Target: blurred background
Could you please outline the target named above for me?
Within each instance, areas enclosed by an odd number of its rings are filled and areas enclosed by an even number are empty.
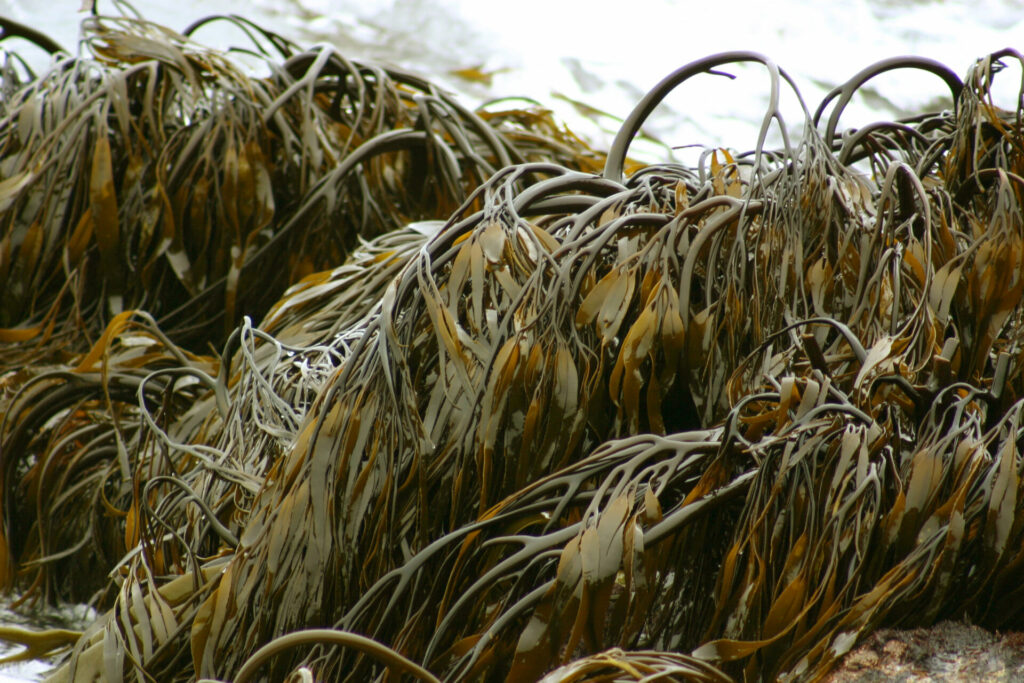
[[[208,15],[237,13],[304,45],[323,41],[337,46],[350,58],[383,61],[413,69],[458,92],[471,106],[496,98],[521,96],[537,100],[595,146],[606,148],[622,120],[645,92],[671,71],[695,59],[726,50],[754,50],[769,56],[793,77],[808,108],[813,111],[826,92],[875,61],[910,53],[939,60],[962,76],[976,58],[1005,47],[1024,48],[1024,0],[850,0],[840,4],[802,0],[721,0],[707,4],[683,0],[634,0],[628,2],[524,0],[508,3],[450,0],[138,0],[131,5],[146,18],[179,31]],[[643,132],[663,144],[637,143],[632,152],[649,162],[686,153],[670,150],[692,145],[725,146],[741,151],[753,148],[767,103],[770,82],[763,66],[743,64],[729,70],[735,80],[705,74],[677,89],[648,121]],[[944,85],[935,76],[903,70],[881,76],[860,91],[840,122],[843,128],[949,106]],[[77,50],[79,24],[92,0],[0,0],[0,14],[42,30],[73,52]],[[217,47],[247,44],[244,34],[226,22],[212,22],[195,34],[198,41]],[[798,98],[785,92],[781,106],[789,131],[797,136],[804,121]],[[1008,107],[1019,96],[1020,70],[997,78],[998,95]],[[117,14],[121,5],[109,0],[97,0],[100,13]],[[775,128],[768,141],[776,145],[781,138]]]

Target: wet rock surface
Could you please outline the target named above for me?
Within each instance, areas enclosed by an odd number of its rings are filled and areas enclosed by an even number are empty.
[[[943,622],[933,627],[908,630],[882,629],[873,634],[869,640],[848,655],[841,666],[826,679],[827,683],[880,683],[885,682],[910,683],[925,682],[1024,681],[1024,632],[1001,633],[988,631],[977,626],[956,622]]]

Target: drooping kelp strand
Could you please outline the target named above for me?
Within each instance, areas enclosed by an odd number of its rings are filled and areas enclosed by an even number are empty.
[[[94,678],[384,680],[402,673],[426,680],[631,680],[654,674],[695,681],[817,679],[877,626],[921,626],[952,617],[999,629],[1023,628],[1024,504],[1021,489],[1022,305],[1022,110],[1000,110],[990,100],[993,75],[1022,56],[1008,49],[981,60],[961,79],[930,59],[900,58],[869,66],[805,113],[803,135],[777,151],[764,148],[770,126],[786,129],[777,105],[784,88],[800,96],[786,72],[755,52],[723,53],[683,66],[652,89],[626,120],[605,161],[527,112],[473,115],[421,78],[348,61],[333,51],[304,52],[255,29],[285,61],[264,84],[293,79],[263,118],[322,117],[324,128],[272,125],[295,153],[304,148],[298,130],[314,131],[331,168],[281,182],[307,184],[289,205],[267,171],[274,215],[235,271],[241,284],[288,251],[289,265],[267,271],[268,282],[292,284],[281,296],[268,284],[263,322],[231,324],[216,357],[186,352],[180,314],[231,292],[210,276],[156,319],[143,312],[114,316],[95,344],[25,374],[7,373],[9,415],[3,424],[6,554],[11,572],[37,573],[58,595],[71,560],[121,552],[107,595],[113,605],[78,643],[57,679]],[[760,64],[768,75],[771,101],[752,152],[707,149],[696,166],[626,164],[629,144],[658,102],[693,77],[744,62]],[[875,75],[899,68],[925,70],[953,97],[947,109],[842,132],[842,110]],[[75,544],[88,530],[54,533],[58,505],[32,517],[16,517],[44,481],[70,481],[77,471],[89,476],[58,499],[66,506],[96,486],[105,486],[93,527],[124,545]],[[193,188],[204,177],[224,197],[220,150],[204,169],[181,170]],[[117,54],[126,31],[102,48]],[[349,231],[328,235],[318,219]]]

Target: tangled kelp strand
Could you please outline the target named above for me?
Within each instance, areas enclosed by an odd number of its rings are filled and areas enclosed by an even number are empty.
[[[11,392],[0,428],[4,447],[5,569],[9,572],[17,562],[25,573],[31,574],[49,599],[85,599],[125,549],[125,540],[107,518],[125,518],[132,495],[130,484],[136,464],[128,448],[150,418],[149,410],[169,417],[195,401],[213,385],[210,362],[176,348],[166,351],[166,339],[148,314],[140,313],[136,322],[127,314],[118,315],[91,350],[70,367],[35,368],[3,376],[4,392]],[[82,563],[73,583],[59,578],[46,568],[62,563],[75,566]],[[5,581],[13,582],[12,574],[5,574]]]

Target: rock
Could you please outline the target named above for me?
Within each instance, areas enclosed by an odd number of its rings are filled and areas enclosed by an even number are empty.
[[[840,667],[824,680],[828,683],[916,683],[933,682],[1024,681],[1024,632],[994,633],[979,627],[959,622],[945,621],[933,627],[908,630],[882,629],[873,634],[868,641],[847,655]]]

